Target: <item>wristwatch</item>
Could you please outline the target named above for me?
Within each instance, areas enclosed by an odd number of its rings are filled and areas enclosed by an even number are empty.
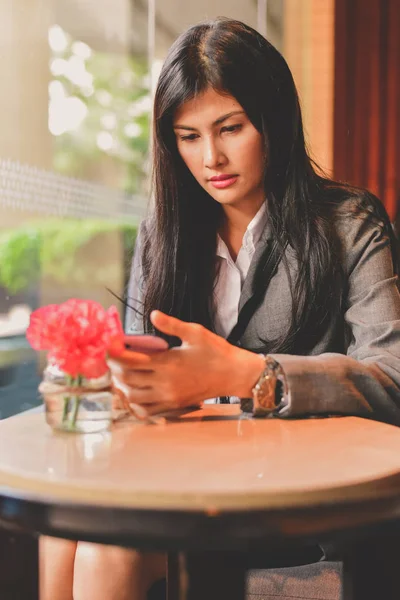
[[[264,369],[252,390],[252,398],[241,398],[240,402],[242,412],[251,413],[255,416],[260,417],[278,413],[288,402],[288,388],[286,378],[280,364],[268,355],[262,355],[264,359],[265,363]]]

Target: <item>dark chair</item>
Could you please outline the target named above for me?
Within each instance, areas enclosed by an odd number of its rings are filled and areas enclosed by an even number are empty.
[[[341,591],[341,562],[319,562],[313,564],[296,567],[263,570],[253,570],[249,572],[247,586],[247,600],[339,600]],[[148,600],[166,600],[166,581],[162,580],[153,585],[148,595]]]

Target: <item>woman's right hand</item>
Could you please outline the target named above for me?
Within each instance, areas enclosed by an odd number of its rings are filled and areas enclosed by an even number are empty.
[[[120,355],[108,360],[115,388],[125,395],[130,410],[141,418],[174,410],[200,405],[204,399],[225,396],[251,397],[253,388],[264,368],[264,360],[262,356],[234,346],[221,337],[198,324],[185,322],[157,311],[152,311],[151,318],[154,327],[167,335],[177,337],[182,340],[181,346],[150,355],[126,350]]]

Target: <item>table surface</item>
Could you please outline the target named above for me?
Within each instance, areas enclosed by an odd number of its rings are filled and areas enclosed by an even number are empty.
[[[31,498],[49,503],[70,503],[116,508],[158,510],[201,511],[210,514],[227,511],[268,509],[320,505],[334,501],[374,498],[388,491],[400,494],[400,429],[373,421],[352,417],[298,420],[250,419],[243,416],[236,405],[214,405],[192,412],[174,421],[155,425],[128,422],[116,424],[111,432],[96,434],[55,433],[45,423],[43,414],[24,414],[0,422],[0,488],[2,495]]]

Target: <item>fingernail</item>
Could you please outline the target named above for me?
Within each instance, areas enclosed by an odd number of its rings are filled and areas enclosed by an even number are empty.
[[[129,406],[134,413],[137,418],[142,419],[146,419],[148,418],[148,414],[146,410],[140,405],[133,403],[129,403]]]
[[[154,415],[149,415],[145,409],[141,406],[134,403],[130,403],[129,405],[135,417],[139,420],[145,421],[150,424],[155,424],[160,425],[166,423],[166,419],[162,416]]]

